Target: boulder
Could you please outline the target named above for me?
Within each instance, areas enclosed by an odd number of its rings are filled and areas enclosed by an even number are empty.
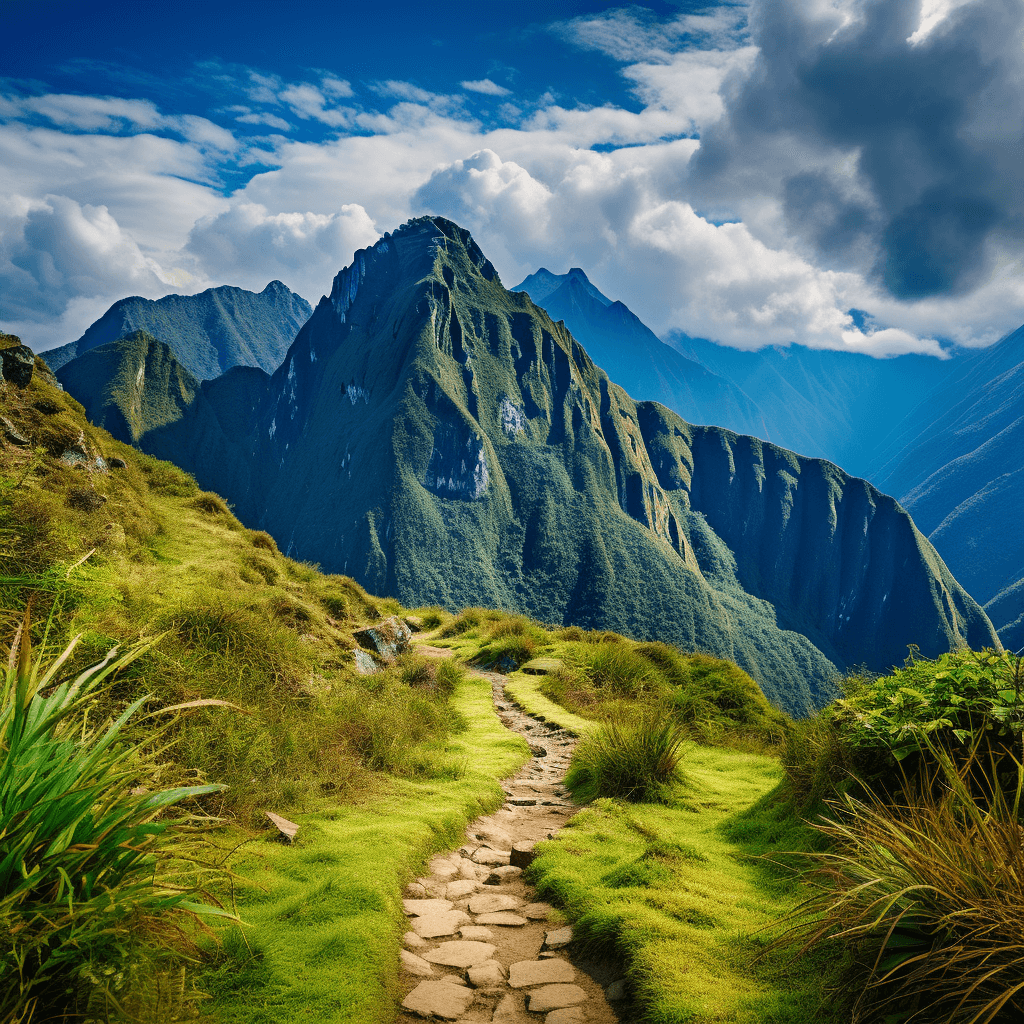
[[[6,380],[20,388],[27,387],[31,380],[33,372],[35,357],[31,349],[23,345],[19,345],[0,350],[0,375]]]
[[[399,654],[407,649],[413,632],[406,623],[395,615],[373,626],[354,631],[353,636],[362,647],[375,652],[386,661],[391,661]]]
[[[362,649],[357,648],[353,650],[353,655],[356,671],[362,675],[367,675],[375,673],[379,670],[377,665],[372,656]]]

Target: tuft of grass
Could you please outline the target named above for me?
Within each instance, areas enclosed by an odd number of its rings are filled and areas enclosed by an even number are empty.
[[[13,1021],[89,1012],[92,1007],[116,1005],[131,993],[142,960],[183,940],[182,924],[218,913],[214,907],[196,902],[197,889],[163,871],[171,861],[192,861],[180,839],[181,820],[167,819],[162,813],[180,801],[220,791],[221,785],[186,786],[151,792],[148,787],[132,788],[156,769],[154,750],[166,728],[149,728],[144,743],[126,742],[126,726],[147,701],[146,695],[133,700],[115,719],[104,723],[95,717],[99,691],[146,650],[142,643],[116,658],[116,649],[76,676],[65,673],[75,640],[47,667],[32,658],[28,610],[12,646],[0,699],[0,800],[2,827],[0,851],[0,929],[6,938],[0,953],[0,1020]]]
[[[813,826],[831,843],[827,850],[807,855],[806,875],[815,892],[797,911],[800,919],[783,941],[799,943],[801,954],[840,939],[855,952],[855,1018],[977,1024],[1024,1019],[1024,942],[1019,925],[1024,914],[1024,836],[1020,824],[1024,766],[1014,758],[1015,778],[1009,798],[996,757],[979,758],[977,744],[965,759],[927,741],[925,764],[935,766],[914,778],[904,777],[900,797],[865,786],[859,799],[848,794],[829,803],[831,814]]]
[[[641,719],[630,723],[608,722],[584,737],[573,752],[570,768],[566,776],[566,785],[576,798],[586,803],[601,797],[613,797],[635,802],[663,803],[671,799],[672,787],[685,781],[682,765],[682,746],[685,737],[681,727],[670,721],[657,723],[653,721]]]

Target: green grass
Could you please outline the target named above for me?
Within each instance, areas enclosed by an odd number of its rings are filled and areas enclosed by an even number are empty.
[[[403,884],[421,872],[429,855],[460,844],[468,820],[499,807],[503,798],[497,780],[515,771],[529,757],[525,742],[502,727],[493,711],[488,681],[471,677],[460,684],[452,700],[467,728],[447,742],[449,756],[465,760],[465,771],[458,779],[418,781],[412,779],[383,781],[378,791],[354,804],[325,805],[316,813],[298,816],[301,827],[294,847],[267,840],[247,847],[234,868],[244,879],[237,892],[237,910],[246,923],[241,935],[231,933],[200,983],[215,997],[203,1014],[223,1024],[275,1024],[282,1020],[338,1024],[382,1024],[393,1019],[398,977],[398,950],[406,922],[398,899]]]
[[[783,775],[777,761],[769,757],[690,744],[684,755],[691,786],[670,806],[636,805],[602,798],[578,814],[554,840],[544,843],[530,873],[541,894],[564,908],[584,949],[622,964],[639,1014],[630,1020],[667,1024],[718,1022],[796,1024],[845,1020],[841,1006],[826,1003],[828,982],[836,978],[841,958],[833,948],[789,964],[786,955],[773,950],[757,961],[780,930],[779,915],[797,905],[803,895],[790,872],[758,857],[807,846],[810,832],[772,795]]]

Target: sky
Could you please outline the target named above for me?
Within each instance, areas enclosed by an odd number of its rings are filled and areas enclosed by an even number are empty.
[[[579,266],[606,295],[622,300],[662,337],[677,331],[745,349],[792,343],[885,356],[990,345],[1024,322],[1024,7],[1021,0],[679,0],[630,5],[594,0],[489,0],[379,4],[195,0],[127,5],[86,0],[0,0],[0,326],[39,351],[74,340],[118,298],[194,292],[225,283],[258,290],[277,278],[315,304],[354,252],[415,215],[442,214],[470,229],[509,287],[542,266],[558,274]]]

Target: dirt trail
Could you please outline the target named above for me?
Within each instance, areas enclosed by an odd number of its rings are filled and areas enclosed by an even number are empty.
[[[616,973],[571,959],[571,929],[548,920],[552,907],[537,900],[536,891],[523,880],[520,865],[529,863],[531,844],[555,834],[578,809],[562,785],[575,740],[569,733],[523,713],[504,692],[505,676],[489,672],[473,673],[491,681],[496,709],[505,727],[524,735],[534,755],[518,774],[502,783],[507,796],[504,808],[470,823],[465,844],[452,853],[436,856],[429,865],[430,875],[411,884],[404,893],[410,928],[404,937],[401,1023],[410,1024],[426,1019],[505,1024],[612,1024],[620,1020],[612,1008],[623,987]],[[418,644],[419,653],[446,658],[451,652]]]

